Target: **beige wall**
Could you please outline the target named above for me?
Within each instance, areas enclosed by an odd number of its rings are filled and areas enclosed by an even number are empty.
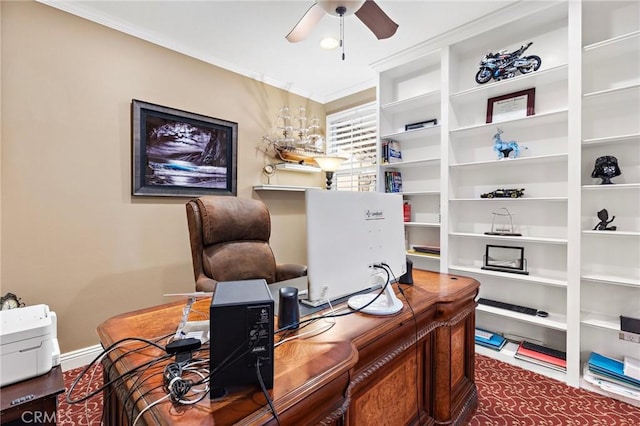
[[[259,150],[262,135],[269,131],[280,105],[304,106],[324,122],[324,106],[37,3],[29,2],[1,2],[1,202],[1,291],[17,293],[27,304],[45,303],[59,315],[58,334],[63,352],[97,344],[96,325],[114,315],[167,301],[163,293],[192,291],[194,287],[183,198],[140,198],[131,196],[131,159],[130,103],[133,98],[237,122],[239,126],[238,145],[238,196],[265,199],[273,215],[272,244],[279,262],[305,262],[303,193],[255,193],[251,187],[267,181],[260,171],[267,160]],[[322,186],[321,174],[278,172],[270,183]]]
[[[325,113],[328,115],[332,114],[367,103],[376,101],[376,88],[374,87],[354,94],[350,96],[326,103],[325,105]]]

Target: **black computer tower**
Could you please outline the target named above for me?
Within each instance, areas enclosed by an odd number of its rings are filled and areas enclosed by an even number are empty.
[[[274,301],[264,278],[255,280],[229,281],[217,283],[210,307],[210,370],[212,374],[210,382],[210,395],[212,399],[224,396],[230,386],[259,384],[257,366],[258,362],[262,379],[267,389],[273,388],[274,365],[273,361],[274,343]]]

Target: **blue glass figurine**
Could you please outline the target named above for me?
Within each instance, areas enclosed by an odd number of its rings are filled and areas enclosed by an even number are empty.
[[[503,142],[500,135],[504,132],[499,128],[497,128],[497,133],[493,137],[494,141],[494,145],[493,149],[498,155],[498,159],[509,158],[509,155],[513,152],[513,158],[517,158],[519,155],[521,147],[515,141]],[[523,146],[521,148],[527,149],[527,147]]]

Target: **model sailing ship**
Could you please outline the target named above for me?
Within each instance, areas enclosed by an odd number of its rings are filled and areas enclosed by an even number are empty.
[[[312,166],[318,166],[312,157],[320,155],[324,155],[324,140],[320,133],[319,119],[316,117],[309,119],[306,116],[306,111],[304,107],[299,107],[296,115],[292,116],[289,108],[285,106],[280,109],[277,117],[274,136],[263,136],[263,140],[267,145],[266,152],[278,159],[287,162]]]

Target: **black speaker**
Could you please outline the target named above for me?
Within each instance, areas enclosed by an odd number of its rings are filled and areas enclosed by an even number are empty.
[[[265,279],[253,280],[218,282],[213,295],[210,310],[210,399],[223,397],[228,391],[230,386],[259,384],[258,372],[268,390],[273,387],[274,366],[273,362],[274,340],[274,302]]]
[[[298,289],[294,287],[282,287],[279,291],[278,327],[278,329],[282,329],[287,328],[292,329],[296,329],[300,326],[298,324],[300,320],[300,314],[298,298]]]
[[[412,273],[412,271],[413,263],[411,259],[407,258],[406,261],[406,273],[402,275],[399,279],[399,283],[406,284],[413,284]]]

